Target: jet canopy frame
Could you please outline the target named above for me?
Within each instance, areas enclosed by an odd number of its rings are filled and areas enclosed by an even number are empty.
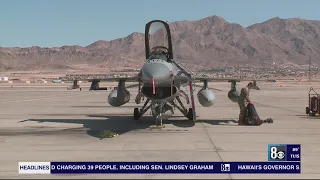
[[[151,25],[155,23],[160,23],[164,25],[167,34],[168,52],[168,57],[169,59],[173,59],[172,41],[171,36],[169,25],[165,22],[161,20],[153,20],[146,24],[145,29],[145,45],[146,59],[150,59],[149,58],[151,54],[150,44],[149,33]]]

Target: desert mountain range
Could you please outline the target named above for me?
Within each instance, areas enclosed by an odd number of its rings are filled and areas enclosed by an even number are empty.
[[[320,64],[320,21],[299,19],[300,18],[282,19],[277,17],[261,23],[254,24],[248,27],[243,27],[238,24],[228,22],[222,18],[217,16],[211,16],[206,18],[195,21],[184,21],[170,22],[170,26],[173,42],[174,56],[189,67],[209,67],[242,65],[265,66],[271,66],[275,63],[277,66],[288,65],[295,65],[308,64],[309,59],[314,64]],[[145,60],[144,37],[143,33],[134,32],[126,37],[109,41],[99,40],[85,47],[77,46],[78,45],[49,48],[35,46],[28,48],[10,48],[0,47],[0,71],[32,71],[37,70],[50,71],[55,70],[59,71],[78,70],[93,70],[93,71],[127,67],[135,68],[139,68]]]

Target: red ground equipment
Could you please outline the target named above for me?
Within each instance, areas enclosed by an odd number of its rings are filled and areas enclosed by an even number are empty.
[[[306,114],[309,114],[309,116],[315,116],[316,114],[320,114],[320,97],[318,93],[311,87],[308,94],[309,96],[309,105],[310,106],[306,107]]]

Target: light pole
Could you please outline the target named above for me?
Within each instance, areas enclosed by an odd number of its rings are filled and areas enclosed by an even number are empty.
[[[311,58],[309,58],[309,64],[308,77],[309,75],[308,80],[310,83],[311,81]]]

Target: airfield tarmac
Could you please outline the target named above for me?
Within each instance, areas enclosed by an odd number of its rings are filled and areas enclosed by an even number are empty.
[[[9,88],[1,84],[0,89],[1,96],[0,123],[0,177],[5,179],[14,178],[77,178],[116,178],[161,179],[168,178],[191,179],[220,179],[259,178],[320,179],[320,119],[308,117],[304,112],[308,102],[308,92],[311,85],[320,91],[320,83],[315,84],[279,83],[260,83],[261,91],[251,90],[250,95],[261,118],[265,119],[270,117],[274,119],[274,124],[264,124],[258,127],[237,126],[236,121],[238,117],[239,109],[237,104],[231,102],[226,96],[230,88],[230,83],[218,83],[210,84],[210,87],[220,88],[224,91],[215,91],[217,99],[216,104],[209,108],[201,107],[195,98],[198,119],[196,123],[189,122],[177,112],[173,120],[165,122],[165,129],[149,129],[154,122],[148,111],[140,124],[133,121],[133,108],[143,106],[134,104],[134,99],[138,91],[130,88],[131,96],[130,102],[118,108],[110,107],[106,100],[110,91],[88,91],[86,87],[81,91],[77,90],[67,91],[66,86],[62,84],[36,88],[29,85]],[[208,175],[200,174],[191,175],[187,174],[127,174],[121,175],[117,174],[61,175],[18,175],[18,161],[25,161],[165,161],[267,161],[267,144],[283,144],[301,144],[302,160],[302,175],[272,175],[212,174]],[[120,134],[116,137],[101,139],[99,135],[101,130],[108,130]],[[242,87],[247,83],[240,83],[238,87]],[[201,88],[197,88],[196,93]]]

